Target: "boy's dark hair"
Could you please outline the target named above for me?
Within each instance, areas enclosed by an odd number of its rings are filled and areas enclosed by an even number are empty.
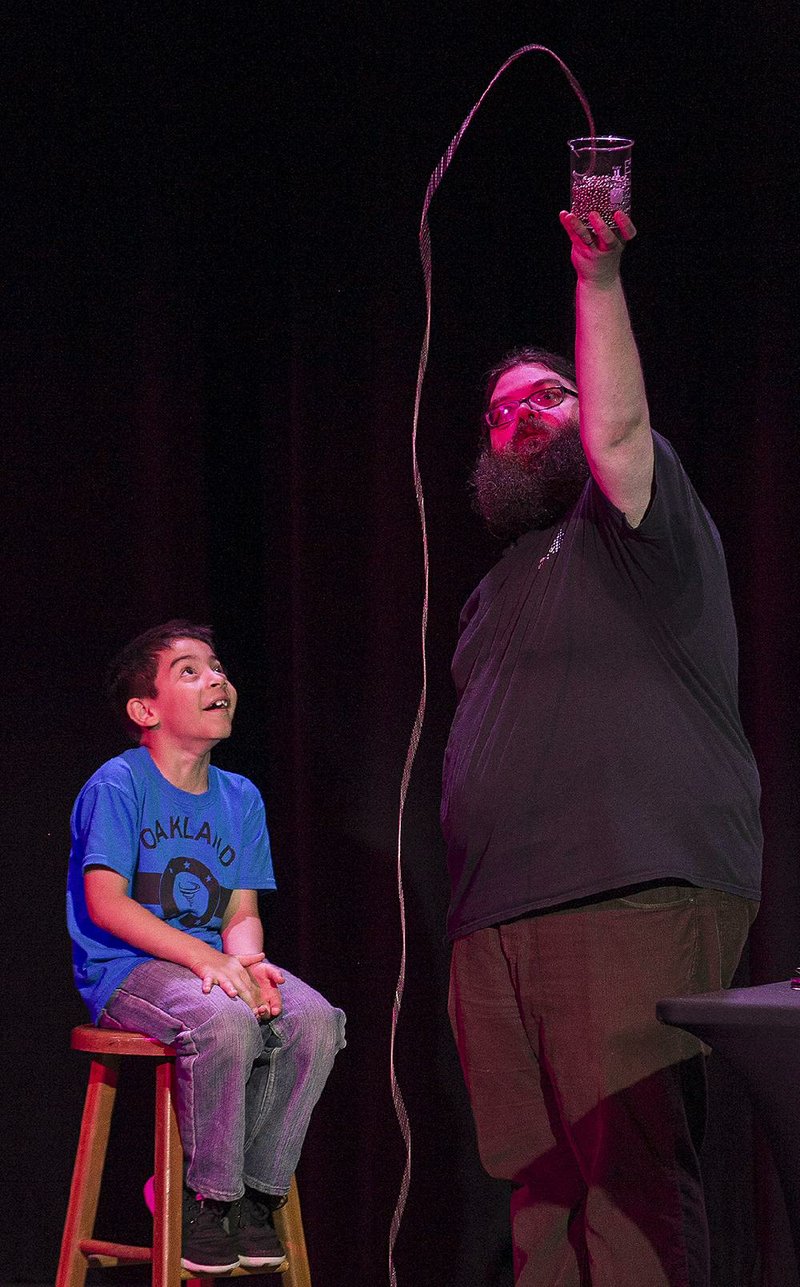
[[[175,639],[186,638],[201,641],[214,648],[213,632],[210,627],[198,625],[183,619],[174,619],[142,633],[126,645],[114,658],[109,665],[106,676],[106,692],[114,711],[121,719],[126,730],[138,742],[142,731],[127,715],[127,704],[131,697],[155,697],[159,653],[170,647]]]
[[[501,376],[515,367],[530,363],[535,363],[547,367],[562,377],[574,383],[576,382],[575,364],[571,359],[539,347],[525,346],[516,348],[510,352],[494,367],[488,372],[485,379],[484,412],[488,411],[492,396],[497,383]]]

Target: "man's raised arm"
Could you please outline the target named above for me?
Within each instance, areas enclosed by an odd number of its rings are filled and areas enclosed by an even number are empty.
[[[560,219],[572,242],[572,262],[577,274],[575,353],[582,443],[592,474],[603,492],[635,528],[641,521],[650,502],[653,472],[653,445],[643,376],[620,277],[620,261],[624,244],[637,233],[629,217],[619,211],[615,213],[618,236],[593,212],[588,217],[588,225],[572,213],[561,212]]]

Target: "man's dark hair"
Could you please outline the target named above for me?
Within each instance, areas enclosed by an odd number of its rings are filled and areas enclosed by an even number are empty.
[[[159,654],[171,646],[176,639],[185,638],[201,641],[214,649],[213,633],[210,627],[195,624],[183,619],[174,619],[142,633],[126,645],[111,661],[106,674],[106,692],[114,711],[121,719],[127,731],[138,742],[142,729],[127,716],[127,703],[133,697],[153,697],[157,696],[156,681]]]
[[[523,346],[510,351],[500,362],[487,373],[485,380],[484,411],[488,411],[495,387],[501,376],[511,369],[524,364],[535,363],[546,367],[575,384],[576,378],[574,361],[539,347]]]

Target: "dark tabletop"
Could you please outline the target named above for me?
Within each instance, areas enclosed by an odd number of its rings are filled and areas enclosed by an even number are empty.
[[[666,998],[657,1004],[657,1014],[662,1021],[678,1026],[701,1024],[710,1024],[716,1027],[797,1027],[800,1034],[800,991],[792,988],[789,980],[752,987],[733,989],[697,995]]]

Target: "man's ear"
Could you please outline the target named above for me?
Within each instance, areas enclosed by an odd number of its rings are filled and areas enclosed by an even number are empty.
[[[143,730],[158,728],[159,719],[149,698],[130,698],[126,705],[126,712],[131,721]]]

